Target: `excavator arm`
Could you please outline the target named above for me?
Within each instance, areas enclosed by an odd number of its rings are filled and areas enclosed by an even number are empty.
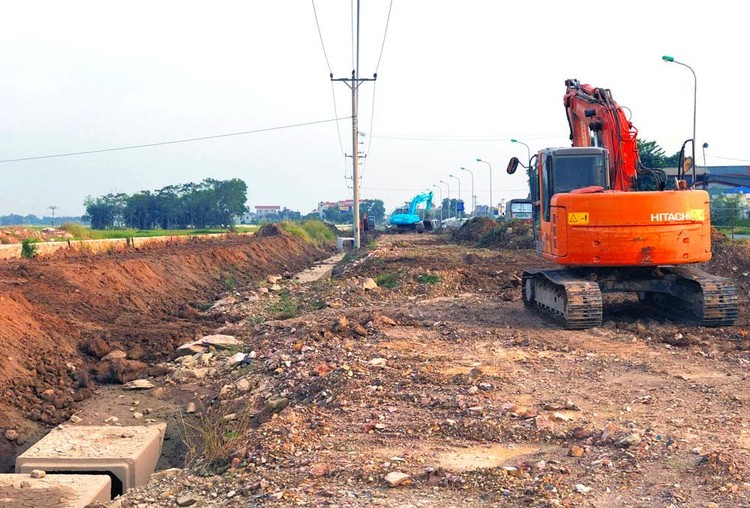
[[[613,99],[610,90],[582,84],[577,79],[566,80],[566,92],[564,96],[564,103],[571,133],[570,137],[574,147],[596,146],[607,148],[610,158],[610,181],[613,190],[627,191],[632,190],[638,177],[638,169],[639,162],[637,142],[637,130],[627,118],[622,109]]]

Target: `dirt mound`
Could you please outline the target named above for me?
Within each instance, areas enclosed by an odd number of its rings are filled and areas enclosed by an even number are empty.
[[[294,273],[329,254],[271,226],[260,236],[230,236],[222,240],[196,240],[188,243],[145,248],[118,254],[9,261],[0,263],[0,424],[0,430],[25,426],[24,419],[55,425],[73,414],[76,403],[90,395],[96,381],[115,380],[119,382],[157,372],[150,366],[171,354],[177,346],[218,325],[200,312],[220,293],[274,274]],[[0,456],[11,456],[1,448],[6,442],[0,438]]]
[[[496,227],[484,235],[479,240],[478,245],[482,247],[500,247],[513,250],[533,249],[534,245],[533,234],[530,222],[513,220],[512,221],[499,223]]]
[[[464,223],[460,228],[453,232],[453,238],[458,241],[477,242],[485,235],[497,227],[498,223],[489,218],[483,217],[476,217]]]
[[[277,224],[273,223],[263,226],[256,234],[256,236],[261,237],[276,237],[284,235],[285,233],[281,227]]]
[[[33,229],[29,229],[21,227],[12,227],[0,229],[0,244],[16,244],[21,242],[26,239],[33,239],[41,241],[55,241],[71,239],[73,236],[64,230],[55,228]]]

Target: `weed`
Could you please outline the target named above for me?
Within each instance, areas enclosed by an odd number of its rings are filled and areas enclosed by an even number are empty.
[[[435,284],[441,281],[441,277],[437,274],[429,273],[425,273],[423,274],[419,274],[416,278],[416,282],[423,284]]]
[[[258,314],[253,316],[248,319],[249,323],[254,326],[257,325],[264,323],[266,319],[263,315]]]
[[[300,310],[297,304],[292,301],[289,291],[285,290],[280,293],[278,302],[272,305],[270,309],[275,315],[276,319],[288,319],[296,317],[300,315]]]
[[[237,282],[231,274],[227,273],[223,273],[221,277],[220,281],[223,287],[227,290],[232,290],[237,286]]]
[[[212,306],[213,304],[210,302],[205,302],[198,305],[198,306],[201,311],[205,311],[209,310]]]
[[[399,281],[399,274],[392,272],[386,272],[379,275],[374,279],[378,286],[383,287],[390,288],[394,288],[398,285]]]
[[[35,245],[39,240],[35,238],[27,238],[22,241],[22,245],[21,254],[23,258],[34,258],[37,254],[37,245]]]
[[[224,471],[229,463],[229,458],[239,445],[244,432],[248,428],[253,415],[250,405],[245,401],[238,401],[233,404],[201,407],[194,418],[182,419],[182,439],[188,451],[186,455],[186,462],[202,461],[207,473],[218,473]]]

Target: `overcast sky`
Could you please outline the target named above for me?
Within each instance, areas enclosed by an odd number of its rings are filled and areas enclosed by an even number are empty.
[[[517,137],[535,150],[548,146],[570,146],[562,99],[568,77],[611,90],[617,103],[630,109],[640,139],[655,141],[672,155],[692,133],[694,81],[689,69],[660,60],[665,53],[691,66],[697,74],[697,143],[710,143],[706,153],[708,165],[750,164],[748,80],[746,18],[740,2],[653,1],[577,3],[555,1],[443,0],[394,0],[379,67],[390,0],[361,0],[360,77],[370,77],[377,69],[378,79],[360,86],[360,132],[368,155],[361,180],[363,198],[382,198],[389,209],[443,180],[449,182],[452,198],[458,195],[458,183],[449,173],[461,178],[461,197],[470,202],[471,178],[460,166],[472,170],[478,203],[489,203],[489,167],[474,160],[481,157],[493,166],[493,202],[527,195],[522,171],[510,178],[504,170],[510,156],[525,157],[526,148],[509,140]],[[154,143],[270,128],[351,116],[351,93],[344,83],[331,83],[311,0],[69,2],[4,2],[0,10],[0,160]],[[351,158],[351,120],[333,122],[188,143],[59,158],[1,163],[0,215],[12,213],[48,215],[53,204],[57,215],[81,215],[85,197],[115,192],[129,193],[209,178],[242,178],[248,185],[248,205],[275,204],[308,212],[320,201],[351,198]],[[329,66],[336,77],[350,77],[352,66],[351,0],[315,0]]]

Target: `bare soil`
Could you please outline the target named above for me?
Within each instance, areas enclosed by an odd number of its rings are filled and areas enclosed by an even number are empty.
[[[188,280],[195,290],[150,285],[140,306],[118,292],[140,286],[145,266],[120,273],[118,290],[103,289],[82,308],[74,297],[68,306],[45,307],[44,298],[14,298],[17,311],[44,309],[46,317],[12,329],[10,317],[0,322],[4,331],[36,329],[45,334],[70,320],[93,327],[84,317],[102,298],[134,310],[129,330],[160,326],[159,348],[147,333],[127,338],[111,314],[100,314],[98,335],[132,348],[144,343],[146,368],[138,374],[157,386],[144,392],[127,392],[116,386],[101,388],[75,410],[84,423],[98,423],[116,415],[118,424],[136,424],[152,419],[168,421],[169,427],[162,467],[178,466],[117,501],[120,507],[151,506],[259,506],[621,506],[668,507],[750,506],[747,368],[750,363],[747,304],[750,299],[750,255],[746,244],[715,238],[715,257],[706,270],[736,280],[742,309],[737,326],[715,329],[698,327],[652,310],[627,297],[609,297],[602,327],[584,331],[567,331],[523,309],[518,282],[523,269],[547,265],[532,251],[477,248],[432,235],[379,236],[371,249],[340,264],[333,280],[301,285],[290,278],[279,281],[280,291],[261,291],[272,282],[255,277],[250,285],[239,285],[205,312],[196,304],[217,290],[217,271],[204,286],[191,279],[208,267],[191,254],[161,281]],[[242,347],[175,358],[169,352],[200,326],[203,334],[224,333],[242,340]],[[117,258],[89,280],[61,287],[95,292],[93,282],[133,260]],[[56,344],[39,340],[36,347],[53,356]],[[55,260],[48,269],[64,272],[70,260]],[[239,365],[229,361],[238,351],[247,354]],[[409,475],[395,487],[393,473]],[[240,257],[227,257],[225,271]],[[74,326],[57,338],[61,345]],[[145,320],[135,316],[154,307]],[[381,285],[371,290],[369,278]]]
[[[122,383],[140,377],[160,374],[156,363],[172,354],[177,346],[219,326],[227,318],[202,314],[200,310],[229,288],[252,283],[271,273],[291,274],[328,254],[276,229],[252,237],[238,235],[219,240],[197,240],[189,243],[135,249],[129,252],[109,255],[71,256],[0,262],[0,433],[11,428],[18,436],[13,440],[0,439],[0,471],[9,471],[19,450],[28,447],[47,427],[67,420],[101,383]],[[104,356],[115,350],[125,352],[124,358],[109,359]]]

